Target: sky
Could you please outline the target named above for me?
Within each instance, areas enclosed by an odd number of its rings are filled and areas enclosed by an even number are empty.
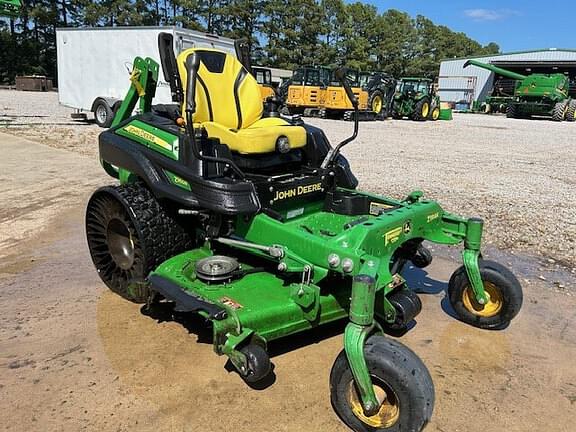
[[[412,16],[423,15],[430,19],[436,24],[445,25],[455,31],[462,32],[484,45],[494,41],[499,44],[503,52],[548,48],[569,48],[576,49],[576,38],[572,31],[575,15],[569,6],[572,2],[549,0],[545,2],[533,0],[485,0],[481,1],[459,0],[361,0],[365,3],[370,3],[378,7],[380,13],[391,8],[407,12]]]

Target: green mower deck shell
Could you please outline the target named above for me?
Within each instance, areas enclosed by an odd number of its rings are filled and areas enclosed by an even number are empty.
[[[193,269],[196,261],[211,254],[207,248],[190,251],[164,262],[153,273],[175,282],[183,288],[225,308],[234,321],[235,334],[239,334],[246,328],[259,334],[266,342],[359,312],[350,311],[349,302],[352,279],[365,274],[366,266],[372,267],[376,283],[375,295],[381,302],[375,306],[375,314],[392,323],[395,317],[394,309],[386,299],[387,294],[398,287],[398,281],[390,272],[390,264],[394,251],[407,240],[417,238],[444,244],[457,244],[468,238],[481,236],[481,230],[470,233],[468,227],[473,226],[469,221],[446,213],[434,201],[421,201],[406,203],[389,200],[390,210],[380,215],[348,216],[320,211],[314,206],[305,207],[305,213],[286,222],[281,222],[264,214],[255,215],[249,222],[239,221],[238,235],[248,242],[265,246],[282,245],[283,258],[274,258],[262,251],[243,246],[235,246],[270,261],[274,267],[282,266],[285,274],[302,274],[308,265],[311,271],[310,281],[288,283],[281,278],[266,272],[250,274],[224,285],[212,285],[204,283],[196,277]],[[345,275],[337,284],[331,284],[328,292],[321,286],[330,271]],[[330,266],[329,258],[338,255],[339,264]],[[469,249],[475,250],[477,240],[470,240]],[[477,272],[472,261],[468,264],[473,275]],[[380,205],[384,198],[374,197]],[[342,268],[347,262],[349,271]],[[483,295],[481,282],[478,291]],[[215,342],[223,339],[217,335]],[[216,347],[217,352],[222,352],[221,347]],[[251,268],[247,263],[243,268]]]

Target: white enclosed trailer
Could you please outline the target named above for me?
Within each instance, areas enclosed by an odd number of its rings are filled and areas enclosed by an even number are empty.
[[[56,32],[59,103],[77,110],[72,116],[77,119],[86,119],[88,111],[93,113],[96,123],[106,128],[111,122],[114,110],[118,107],[130,86],[129,77],[133,60],[137,56],[144,58],[149,57],[160,63],[158,44],[158,35],[162,32],[173,34],[175,55],[186,49],[194,47],[217,48],[236,55],[234,40],[210,34],[173,27],[102,27],[98,28],[58,28]],[[154,103],[167,104],[172,102],[169,85],[160,71]]]

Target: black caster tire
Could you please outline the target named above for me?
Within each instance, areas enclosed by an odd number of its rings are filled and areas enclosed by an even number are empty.
[[[241,373],[243,380],[251,384],[259,382],[266,378],[271,373],[271,364],[269,355],[261,346],[253,344],[249,344],[240,349],[240,350],[247,358],[248,369],[245,374]]]
[[[92,260],[102,281],[114,292],[128,300],[137,303],[145,303],[150,293],[144,279],[163,261],[194,246],[193,238],[170,213],[162,206],[142,183],[135,183],[118,186],[108,186],[98,189],[89,200],[85,217],[87,241]]]
[[[411,259],[412,264],[416,267],[420,268],[424,268],[430,265],[433,260],[433,256],[429,249],[424,246],[420,245],[417,250],[417,252]]]
[[[523,294],[521,285],[515,276],[505,267],[495,262],[481,259],[479,263],[481,277],[486,291],[490,298],[486,305],[481,305],[476,302],[464,265],[457,269],[452,275],[448,285],[448,297],[451,305],[458,316],[462,321],[479,328],[496,330],[506,328],[514,317],[519,313],[523,302]]]
[[[364,414],[354,382],[351,370],[344,349],[338,356],[331,370],[330,379],[331,400],[333,408],[342,421],[355,432],[419,432],[425,427],[432,415],[434,404],[434,386],[430,375],[426,367],[418,356],[408,348],[397,341],[380,336],[372,336],[366,342],[364,353],[368,368],[372,377],[377,397],[384,400],[377,414],[369,417]]]

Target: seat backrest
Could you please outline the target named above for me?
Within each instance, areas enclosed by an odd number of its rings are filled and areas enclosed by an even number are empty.
[[[234,56],[223,51],[205,48],[192,48],[184,51],[177,57],[177,62],[184,92],[186,92],[187,73],[186,62],[188,56],[195,52],[200,56],[200,62],[196,86],[196,111],[193,117],[194,123],[215,122],[231,129],[242,129],[248,127],[261,118],[263,107],[259,85],[255,79]],[[183,113],[186,106],[182,106]]]

